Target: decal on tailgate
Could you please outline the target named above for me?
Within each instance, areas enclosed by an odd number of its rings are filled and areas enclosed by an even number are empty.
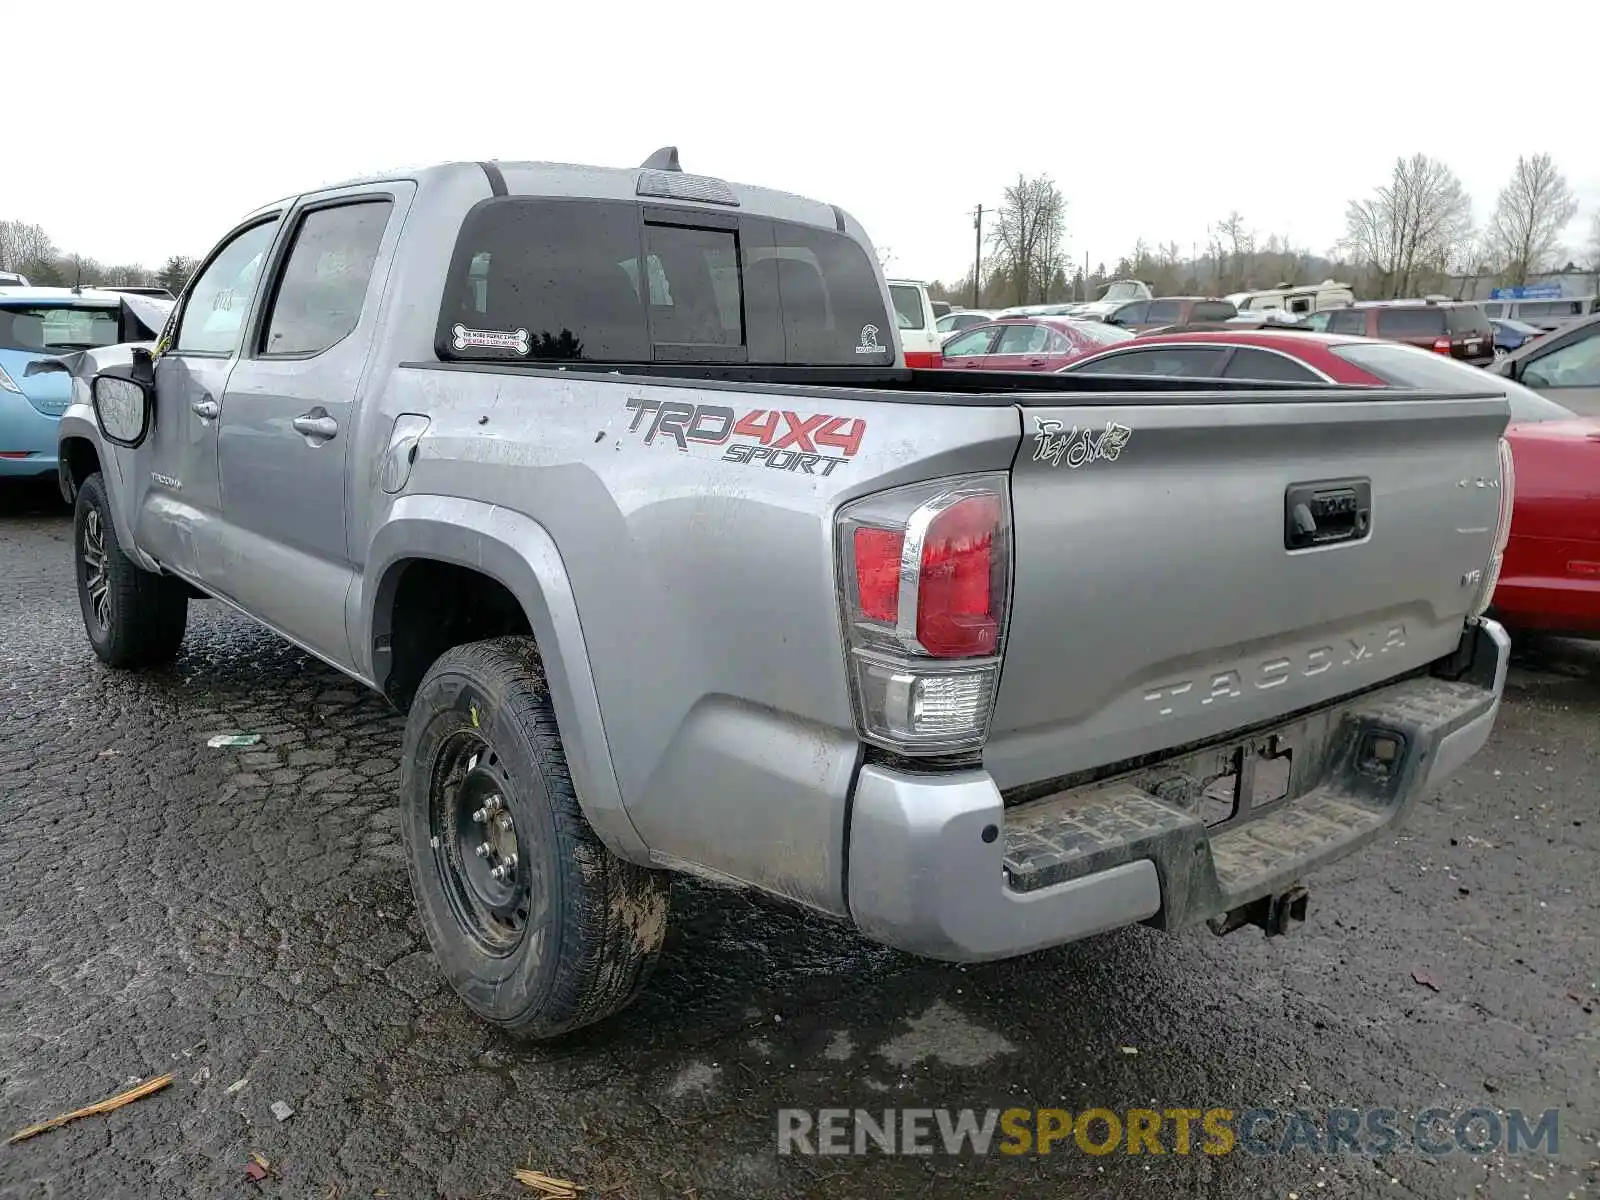
[[[741,414],[729,406],[631,398],[625,404],[633,415],[628,432],[641,435],[646,446],[662,442],[685,452],[693,445],[724,446],[722,461],[825,476],[858,454],[866,429],[866,420],[822,414],[804,414],[782,409],[754,409]]]

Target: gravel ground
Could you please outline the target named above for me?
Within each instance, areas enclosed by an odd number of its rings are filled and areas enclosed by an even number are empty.
[[[1125,931],[1019,961],[959,970],[872,947],[838,926],[718,888],[679,884],[665,959],[641,1002],[617,1020],[554,1045],[516,1045],[473,1020],[442,985],[412,909],[392,801],[401,721],[375,697],[214,603],[194,605],[183,657],[168,671],[129,677],[100,668],[83,637],[70,577],[70,522],[48,493],[10,490],[0,500],[0,1129],[15,1129],[167,1071],[178,1077],[164,1093],[0,1151],[0,1197],[529,1197],[510,1174],[524,1165],[578,1181],[588,1197],[1258,1196],[1600,1197],[1600,938],[1596,761],[1600,754],[1600,648],[1556,641],[1521,647],[1494,740],[1460,777],[1426,800],[1405,832],[1312,877],[1311,920],[1289,939]],[[775,1134],[778,1109],[926,1107],[1210,1108],[1558,1109],[1561,1135],[1556,1153],[1373,1157],[1083,1154],[1068,1142],[1050,1156],[779,1157]],[[241,729],[263,735],[249,750],[208,750],[207,736]],[[253,1152],[271,1164],[266,1180],[245,1180]]]

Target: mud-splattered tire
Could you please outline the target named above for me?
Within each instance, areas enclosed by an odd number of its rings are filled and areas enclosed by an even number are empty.
[[[670,880],[665,874],[620,860],[605,847],[585,820],[573,788],[536,649],[530,637],[507,637],[455,647],[432,664],[412,701],[405,733],[400,790],[402,829],[421,922],[448,981],[475,1014],[520,1037],[549,1038],[600,1020],[632,1002],[657,960],[666,929]]]
[[[86,478],[77,493],[74,510],[75,569],[80,606],[86,632],[96,655],[111,667],[131,669],[167,663],[177,654],[187,628],[188,592],[179,580],[142,569],[123,552],[117,540],[102,476],[97,472]]]

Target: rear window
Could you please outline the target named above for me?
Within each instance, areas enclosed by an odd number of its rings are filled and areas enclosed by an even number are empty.
[[[1107,355],[1077,364],[1071,364],[1064,370],[1111,375],[1142,375],[1214,378],[1219,374],[1226,351],[1222,348],[1196,345],[1168,345]]]
[[[0,309],[0,349],[30,351],[46,354],[65,353],[115,344],[120,341],[119,310],[115,308],[58,306],[7,306]]]
[[[893,360],[895,345],[875,268],[859,244],[834,230],[764,220],[642,206],[625,202],[503,196],[480,203],[463,223],[449,270],[436,347],[441,358],[457,360],[639,362],[643,361],[882,366]]]
[[[1232,303],[1225,301],[1196,301],[1192,307],[1190,319],[1193,322],[1229,320],[1238,315],[1237,310]]]
[[[1517,312],[1518,317],[1562,317],[1583,315],[1583,303],[1577,300],[1558,300],[1554,301],[1522,302],[1518,305]]]
[[[1155,300],[1150,303],[1145,321],[1152,324],[1173,324],[1179,322],[1182,317],[1182,305],[1180,300]]]
[[[1333,310],[1327,325],[1328,332],[1355,335],[1359,336],[1366,334],[1367,316],[1366,310],[1350,308]]]
[[[1377,333],[1379,337],[1398,338],[1442,335],[1445,331],[1444,313],[1439,308],[1418,306],[1380,309],[1377,320]]]
[[[1088,321],[1075,321],[1072,327],[1073,332],[1079,339],[1106,346],[1135,339],[1136,335],[1133,331],[1102,322]]]
[[[1478,305],[1462,305],[1446,309],[1447,325],[1449,332],[1455,335],[1481,336],[1487,338],[1492,336],[1492,328],[1484,311]]]
[[[1512,421],[1522,423],[1572,419],[1571,411],[1515,382],[1441,355],[1410,347],[1366,343],[1332,347],[1332,353],[1375,376],[1390,386],[1462,392],[1499,392],[1505,395],[1510,405]]]
[[[924,328],[925,319],[920,288],[903,285],[890,285],[890,291],[899,328],[918,330]]]
[[[1317,373],[1282,353],[1252,348],[1240,348],[1235,351],[1224,372],[1225,378],[1258,381],[1280,381],[1306,383],[1324,382]]]

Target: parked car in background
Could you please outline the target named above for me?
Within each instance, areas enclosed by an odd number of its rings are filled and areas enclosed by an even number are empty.
[[[989,323],[996,319],[994,314],[988,310],[960,310],[951,312],[937,319],[936,326],[941,341],[947,341],[954,334],[976,326]]]
[[[946,341],[943,349],[944,367],[1005,371],[1055,371],[1073,360],[1118,342],[1132,340],[1132,332],[1098,322],[1081,321],[1064,317],[1025,317],[1005,319],[967,330]]]
[[[1196,297],[1180,296],[1134,301],[1120,306],[1102,318],[1106,323],[1140,332],[1158,328],[1202,322],[1216,322],[1225,321],[1238,315],[1233,302],[1212,297]]]
[[[13,272],[0,272],[0,288],[25,288],[31,286],[27,277]]]
[[[1107,315],[1120,309],[1123,305],[1137,301],[1147,301],[1154,298],[1153,290],[1144,281],[1133,279],[1118,279],[1108,283],[1095,301],[1076,303],[1070,306],[1073,315],[1086,319],[1103,320]]]
[[[1234,303],[1239,312],[1281,309],[1296,315],[1306,315],[1318,310],[1352,304],[1356,299],[1350,287],[1330,279],[1314,285],[1300,285],[1280,284],[1278,288],[1230,294],[1227,299]]]
[[[930,300],[931,309],[935,316],[936,320],[945,316],[952,311],[952,307],[950,303],[938,300]]]
[[[1003,309],[994,314],[993,319],[1006,319],[1016,317],[1031,317],[1072,315],[1085,306],[1080,302],[1059,302],[1014,306]]]
[[[1583,415],[1600,417],[1600,314],[1562,330],[1544,335],[1496,362],[1493,368],[1497,373],[1544,394]],[[1600,482],[1600,471],[1592,478]]]
[[[1415,388],[1438,392],[1491,391],[1505,395],[1511,412],[1506,434],[1514,466],[1514,501],[1509,540],[1493,588],[1491,614],[1511,628],[1600,637],[1600,466],[1600,423],[1508,379],[1412,346],[1346,336],[1279,331],[1234,334],[1220,332],[1146,336],[1068,365],[1062,373],[1252,380]],[[1590,353],[1600,359],[1600,318],[1594,319]]]
[[[73,398],[71,375],[56,368],[63,356],[114,344],[154,339],[172,306],[141,298],[130,304],[125,297],[105,292],[59,288],[11,288],[0,290],[0,479],[56,477],[59,417]]]
[[[1492,319],[1506,318],[1525,322],[1548,332],[1566,328],[1582,321],[1588,316],[1600,313],[1600,297],[1590,296],[1514,300],[1493,300],[1482,303],[1487,315]]]
[[[1494,361],[1494,331],[1480,303],[1463,301],[1426,300],[1368,301],[1311,314],[1305,324],[1312,331],[1368,337],[1403,342],[1479,366],[1487,366]]]
[[[95,285],[95,290],[152,297],[173,301],[177,299],[168,288],[162,286],[148,285]]]
[[[1145,334],[1068,364],[1063,371],[1077,373],[1290,382],[1312,384],[1345,383],[1372,385],[1374,380],[1333,353],[1333,349],[1353,339],[1329,338],[1296,332],[1242,328]]]
[[[887,280],[893,306],[906,366],[916,368],[936,368],[940,366],[940,336],[937,329],[937,322],[925,284],[919,281],[903,280]]]
[[[1529,341],[1544,335],[1545,330],[1522,321],[1508,319],[1497,319],[1490,317],[1490,325],[1494,332],[1494,348],[1497,356],[1516,350]]]

